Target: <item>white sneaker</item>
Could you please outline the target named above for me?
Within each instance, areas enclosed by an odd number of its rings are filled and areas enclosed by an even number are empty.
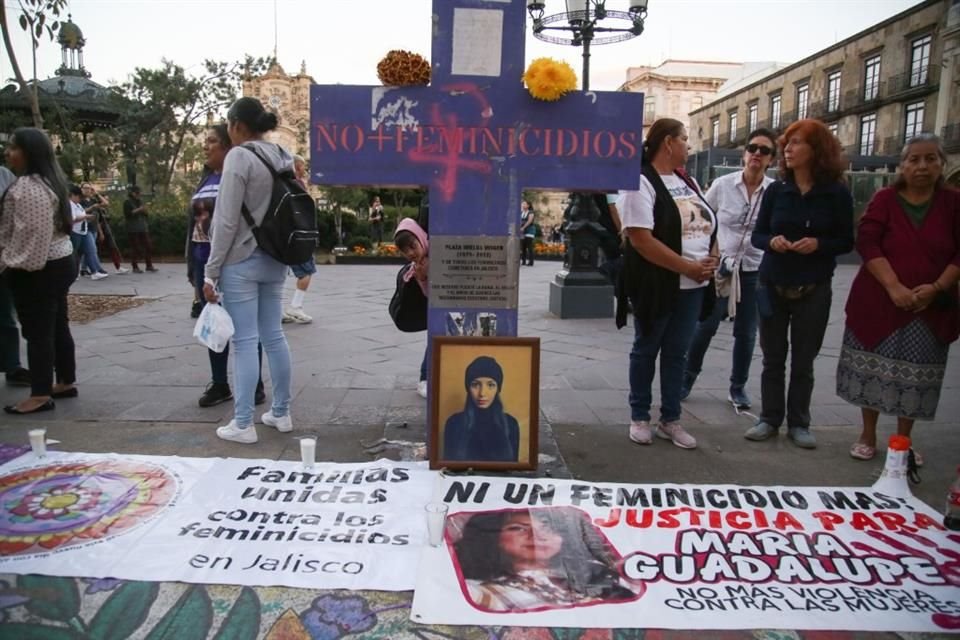
[[[241,429],[237,427],[235,420],[231,420],[227,425],[217,428],[216,435],[221,439],[240,443],[249,444],[257,443],[258,439],[255,427],[251,426],[245,429]]]
[[[313,318],[304,312],[301,308],[289,306],[284,311],[284,316],[291,318],[292,321],[299,324],[307,324],[312,322]]]
[[[278,432],[285,433],[289,432],[293,430],[293,426],[291,417],[289,413],[286,416],[278,417],[273,416],[272,410],[261,415],[261,422],[265,425],[275,428]]]
[[[417,389],[417,394],[423,398],[427,398],[427,380],[422,380],[418,382]]]
[[[127,274],[131,271],[128,269],[123,267],[119,267],[115,269],[116,274],[121,275]]]
[[[91,275],[91,280],[96,281],[96,280],[100,280],[108,277],[110,273],[102,272],[98,272]]]
[[[661,422],[656,431],[656,436],[660,438],[672,441],[675,446],[686,449],[692,449],[697,447],[697,440],[685,430],[677,420],[673,422]]]
[[[648,445],[653,443],[653,433],[649,421],[633,421],[632,419],[629,429],[629,439],[637,444]]]
[[[293,323],[295,322],[295,320],[292,316],[288,315],[287,311],[285,310],[282,315],[282,316],[281,320],[282,324]]]

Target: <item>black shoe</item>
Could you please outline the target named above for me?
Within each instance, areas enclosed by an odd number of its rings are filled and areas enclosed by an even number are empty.
[[[254,399],[255,405],[262,405],[266,401],[266,397],[264,387],[262,383],[258,383],[257,387],[256,387]]]
[[[680,400],[683,401],[688,398],[697,379],[697,376],[684,371],[680,393]]]
[[[146,269],[147,272],[158,272],[158,269],[152,266],[148,266]]]
[[[44,412],[54,410],[56,405],[51,398],[33,410],[27,411],[22,411],[17,408],[16,405],[9,405],[4,407],[4,411],[9,414],[18,415],[25,415],[40,412]]]
[[[191,308],[190,317],[194,319],[198,318],[202,310],[203,303],[199,301],[194,301]]]
[[[139,267],[135,266],[134,265],[132,269],[133,273],[138,274],[143,273],[143,272]]]
[[[751,401],[749,397],[742,386],[735,386],[730,388],[728,397],[728,401],[732,403],[737,410],[747,410],[751,408]]]
[[[79,395],[77,387],[70,387],[64,390],[52,392],[51,397],[55,399],[75,398]]]
[[[210,383],[201,397],[198,402],[199,406],[205,408],[211,407],[233,399],[232,393],[228,384],[218,383]]]
[[[15,370],[7,373],[6,374],[6,384],[10,386],[23,387],[31,387],[31,378],[30,373],[27,369],[20,367]]]

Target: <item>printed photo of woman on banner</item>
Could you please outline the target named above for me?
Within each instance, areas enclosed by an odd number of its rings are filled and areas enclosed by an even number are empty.
[[[446,536],[450,544],[461,589],[469,604],[482,611],[496,613],[505,612],[518,613],[633,601],[641,597],[646,587],[639,583],[630,584],[619,573],[620,556],[602,533],[592,525],[586,513],[573,507],[546,508],[492,511],[456,514],[448,518]]]
[[[433,360],[431,443],[431,468],[472,469],[536,469],[537,463],[539,340],[534,338],[498,338],[436,337],[432,346]]]

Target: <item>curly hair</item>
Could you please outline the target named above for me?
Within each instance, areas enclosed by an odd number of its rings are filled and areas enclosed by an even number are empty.
[[[788,142],[793,136],[799,136],[811,147],[813,162],[811,172],[815,183],[833,183],[842,181],[847,164],[839,141],[821,121],[813,119],[803,119],[792,123],[777,141],[781,149],[785,149]],[[779,175],[783,179],[793,182],[794,178],[793,170],[787,167],[785,159],[782,155],[779,164]]]

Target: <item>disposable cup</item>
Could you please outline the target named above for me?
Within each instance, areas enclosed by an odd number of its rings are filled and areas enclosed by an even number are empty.
[[[448,512],[448,505],[441,503],[428,503],[425,507],[427,520],[429,544],[435,547],[441,545],[443,541],[446,516]]]
[[[305,468],[312,468],[315,462],[316,446],[317,438],[311,437],[300,438],[300,448],[302,464],[303,464]]]
[[[35,456],[39,458],[45,457],[46,453],[46,429],[42,428],[29,430],[28,434],[31,447]]]

